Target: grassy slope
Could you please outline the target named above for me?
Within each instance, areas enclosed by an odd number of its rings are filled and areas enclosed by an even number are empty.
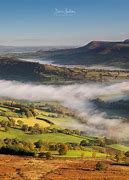
[[[0,139],[9,138],[17,138],[21,140],[32,142],[38,141],[40,139],[45,142],[64,142],[62,143],[71,142],[80,143],[81,140],[85,139],[87,139],[82,137],[76,136],[68,135],[60,133],[49,133],[34,135],[25,134],[24,132],[18,129],[16,129],[10,128],[9,131],[5,132],[6,131],[0,131]]]
[[[3,121],[7,121],[9,119],[7,117],[1,116],[0,117],[0,121],[5,120]]]
[[[129,146],[127,146],[119,144],[114,144],[107,146],[117,150],[124,151],[124,152],[129,151]]]
[[[27,124],[29,126],[34,126],[36,123],[40,125],[39,126],[43,128],[51,126],[50,125],[50,124],[44,121],[36,119],[37,118],[31,117],[33,118],[12,118],[17,121],[20,120],[24,122],[24,124]]]
[[[69,150],[66,155],[60,156],[63,157],[81,157],[83,153],[83,157],[92,157],[93,152],[91,148],[91,151],[87,151],[77,150]],[[106,157],[106,154],[102,153],[96,152],[96,156],[97,158]],[[59,156],[58,153],[58,151],[56,155],[55,153],[55,156]]]
[[[5,116],[17,117],[18,115],[19,114],[15,112],[10,110],[10,109],[6,107],[1,107],[0,105],[0,112],[3,112],[7,115]],[[16,109],[16,108],[15,107],[15,109]]]
[[[43,114],[36,117],[47,119],[52,122],[56,125],[60,125],[58,126],[62,125],[60,126],[64,125],[65,127],[65,123],[67,126],[75,122],[75,119],[71,117],[66,116],[62,117],[56,117],[52,118],[54,117],[49,117],[45,115],[44,116]]]
[[[71,142],[80,143],[81,140],[86,139],[94,140],[93,136],[92,138],[88,137],[84,138],[77,135],[68,135],[60,133],[50,133],[34,135],[25,134],[24,132],[18,129],[16,129],[10,128],[9,131],[5,132],[6,131],[0,131],[0,138],[16,138],[27,141],[34,142],[39,140],[40,139],[45,142],[64,142],[62,143]],[[52,122],[57,125],[58,128],[65,124],[71,124],[75,122],[75,119],[71,117],[67,116],[65,116],[49,117],[49,115],[58,115],[55,113],[51,113],[44,111],[37,110],[38,114],[39,113],[38,117],[50,120]],[[39,120],[33,117],[34,118],[14,118],[17,122],[17,120],[21,120],[25,123],[23,124],[28,124],[28,126],[32,126],[36,124],[37,123],[43,128],[50,126],[50,124],[42,120]],[[118,150],[125,151],[129,151],[129,147],[122,145],[118,144],[114,144],[109,146],[107,146]],[[72,157],[81,156],[80,154],[83,153],[80,151],[69,151],[67,155]],[[0,110],[13,115],[16,114],[16,113],[5,107],[0,107]],[[0,116],[0,121],[3,120],[8,120],[7,117]],[[89,152],[85,155],[89,157],[93,156],[92,155],[91,152]],[[99,156],[98,154],[97,156]]]
[[[68,135],[60,133],[50,133],[34,135],[25,134],[24,132],[18,129],[16,129],[10,128],[9,131],[5,132],[6,131],[0,131],[0,138],[17,138],[22,140],[31,141],[33,142],[38,140],[41,139],[45,142],[73,142],[80,143],[80,141],[85,138],[83,138],[77,135],[73,136],[72,135]],[[55,124],[60,125],[58,124],[65,123],[71,123],[75,120],[73,118],[66,116],[62,117],[50,117],[47,115],[52,114],[56,114],[54,113],[50,113],[43,111],[39,111],[39,114],[41,114],[37,117],[41,117],[49,120]],[[21,118],[13,117],[13,119],[17,121],[20,120],[24,122],[24,124],[27,124],[28,126],[32,126],[36,124],[37,123],[43,128],[50,126],[50,124],[42,120],[39,120],[33,117],[31,118]],[[1,107],[6,113],[9,112],[13,114],[14,112],[13,113],[10,109]],[[1,116],[0,115],[0,120],[8,120],[7,117]],[[60,127],[61,129],[61,126]]]

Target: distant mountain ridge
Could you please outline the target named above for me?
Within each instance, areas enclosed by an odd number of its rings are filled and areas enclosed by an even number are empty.
[[[129,39],[125,39],[127,40],[117,42],[105,41],[92,41],[86,45],[81,47],[75,47],[61,48],[61,47],[57,49],[53,48],[54,49],[46,49],[42,48],[42,47],[32,52],[16,53],[8,53],[4,54],[4,56],[9,57],[24,58],[22,59],[32,58],[37,59],[35,58],[40,58],[40,60],[51,61],[56,64],[65,65],[79,65],[94,66],[98,65],[107,66],[114,66],[120,68],[129,69]]]
[[[51,51],[41,51],[43,50],[38,51],[35,53],[33,53],[33,56],[44,57],[54,60],[55,63],[63,64],[78,65],[111,65],[119,67],[129,67],[129,39],[127,39],[121,42],[100,41],[93,41],[84,46],[77,48],[66,49]]]

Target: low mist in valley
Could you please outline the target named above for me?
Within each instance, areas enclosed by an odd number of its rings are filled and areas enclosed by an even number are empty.
[[[0,97],[16,99],[22,99],[30,101],[57,101],[66,107],[74,111],[76,116],[78,120],[73,124],[68,123],[63,125],[72,128],[76,128],[92,135],[105,135],[111,137],[123,140],[127,139],[129,136],[128,127],[129,129],[129,122],[121,118],[109,118],[105,112],[100,112],[96,107],[93,102],[93,100],[102,97],[109,97],[109,100],[114,101],[121,100],[127,96],[129,89],[129,82],[124,82],[107,85],[99,84],[77,84],[61,86],[51,85],[41,85],[27,84],[21,83],[14,81],[10,81],[0,80],[0,86],[1,88],[0,93]]]
[[[96,70],[112,70],[112,71],[116,70],[120,70],[125,71],[123,70],[127,71],[127,69],[121,68],[114,66],[98,65],[93,65],[89,66],[85,65],[69,65],[61,64],[57,64],[54,59],[50,58],[47,58],[44,57],[40,58],[20,58],[17,60],[21,60],[29,62],[38,62],[40,64],[45,64],[61,67],[66,67],[73,68],[78,67],[87,69],[91,70],[95,69]]]

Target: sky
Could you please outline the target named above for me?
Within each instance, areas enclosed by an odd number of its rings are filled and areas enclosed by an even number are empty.
[[[32,46],[69,46],[73,45],[78,46],[84,45],[93,40],[101,40],[118,41],[123,40],[129,38],[129,0],[0,0],[0,45]]]

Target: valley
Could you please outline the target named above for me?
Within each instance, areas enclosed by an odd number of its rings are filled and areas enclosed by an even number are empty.
[[[1,0],[0,3],[0,102],[0,180],[129,180],[129,31],[129,0],[119,0],[115,1],[111,0],[106,1],[102,0],[64,0],[60,1],[44,0]]]
[[[2,57],[0,59],[0,79],[8,80],[12,80],[24,82],[31,82],[40,84],[71,84],[76,83],[97,82],[101,82],[116,81],[129,80],[129,71],[127,70],[121,70],[95,69],[89,69],[82,67],[62,67],[51,65],[45,64],[41,64],[36,62],[32,62],[20,60],[16,58],[12,58]]]
[[[38,62],[30,62],[25,60],[21,60],[13,57],[0,57],[0,121],[0,157],[1,161],[0,165],[1,169],[0,176],[1,179],[34,179],[65,179],[64,176],[68,179],[70,173],[72,173],[71,179],[75,176],[78,178],[94,179],[96,176],[100,179],[104,179],[105,173],[109,179],[117,179],[123,177],[123,179],[128,179],[129,147],[128,134],[129,116],[128,111],[129,71],[124,69],[100,69],[88,68],[80,66],[70,67],[47,64],[42,64]]]

